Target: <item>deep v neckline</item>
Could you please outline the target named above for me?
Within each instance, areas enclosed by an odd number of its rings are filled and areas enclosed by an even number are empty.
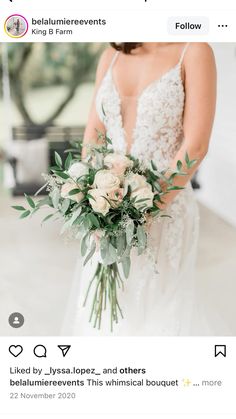
[[[183,81],[181,74],[181,62],[179,61],[178,63],[162,74],[159,78],[155,79],[146,85],[137,96],[123,96],[124,98],[128,98],[132,100],[136,100],[136,111],[135,122],[133,127],[131,131],[130,146],[127,140],[127,133],[125,129],[124,123],[124,119],[122,115],[122,96],[119,91],[114,80],[113,71],[113,66],[110,67],[108,71],[110,78],[111,83],[113,90],[115,93],[118,101],[119,107],[120,128],[123,134],[124,150],[126,154],[132,154],[132,149],[135,143],[135,133],[137,129],[137,123],[138,119],[139,107],[141,101],[144,95],[152,88],[159,85],[163,79],[167,76],[172,72],[178,70],[178,77],[181,84],[184,89]]]
[[[179,61],[178,63],[162,74],[160,77],[155,79],[150,82],[142,89],[138,95],[132,95],[128,96],[120,94],[119,89],[118,89],[114,80],[113,70],[113,66],[109,69],[111,81],[114,89],[120,101],[122,101],[122,97],[127,98],[134,99],[138,102],[140,101],[142,97],[152,86],[157,84],[158,85],[162,80],[166,76],[173,71],[178,69],[179,71],[179,75],[182,83],[183,85],[183,81],[181,75],[181,69]]]

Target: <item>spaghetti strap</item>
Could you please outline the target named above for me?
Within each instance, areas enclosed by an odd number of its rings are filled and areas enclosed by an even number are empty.
[[[191,43],[186,43],[182,51],[180,59],[178,64],[181,65],[183,61],[185,54],[190,44]]]
[[[109,70],[112,70],[114,64],[118,56],[120,51],[116,51],[112,58],[109,68]]]

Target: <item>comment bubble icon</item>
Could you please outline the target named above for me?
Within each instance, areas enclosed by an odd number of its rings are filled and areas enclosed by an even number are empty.
[[[35,356],[39,358],[46,358],[47,354],[47,350],[45,346],[40,344],[36,346],[35,346],[33,351]]]

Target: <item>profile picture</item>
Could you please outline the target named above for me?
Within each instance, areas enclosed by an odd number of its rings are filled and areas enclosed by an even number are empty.
[[[28,23],[25,17],[21,15],[15,14],[8,17],[5,22],[4,28],[7,35],[13,38],[20,38],[24,36],[27,33],[28,29]]]

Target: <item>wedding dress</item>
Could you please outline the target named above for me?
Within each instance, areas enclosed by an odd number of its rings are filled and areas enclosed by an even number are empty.
[[[160,218],[151,224],[148,239],[148,250],[139,257],[133,249],[131,261],[131,271],[128,279],[124,279],[124,291],[119,290],[119,302],[123,312],[124,318],[114,325],[114,332],[110,332],[110,315],[108,309],[103,315],[101,330],[94,329],[89,320],[92,295],[84,308],[83,305],[89,281],[97,265],[97,255],[85,268],[79,259],[74,281],[74,287],[65,329],[66,334],[79,335],[110,335],[131,336],[138,335],[171,336],[191,334],[194,299],[195,280],[194,271],[197,248],[199,220],[198,208],[190,182],[185,189],[179,193],[169,206],[167,212],[172,218]],[[158,79],[150,83],[136,99],[136,119],[135,126],[132,132],[132,142],[130,153],[141,160],[147,165],[152,159],[160,170],[167,168],[181,145],[183,138],[183,113],[185,94],[181,73],[181,67],[184,55],[189,44],[186,44],[178,63]],[[117,51],[97,93],[96,102],[97,113],[106,128],[107,134],[112,140],[114,150],[123,153],[127,152],[126,133],[123,123],[122,108],[125,102],[120,95],[113,78],[113,67],[119,55]]]

